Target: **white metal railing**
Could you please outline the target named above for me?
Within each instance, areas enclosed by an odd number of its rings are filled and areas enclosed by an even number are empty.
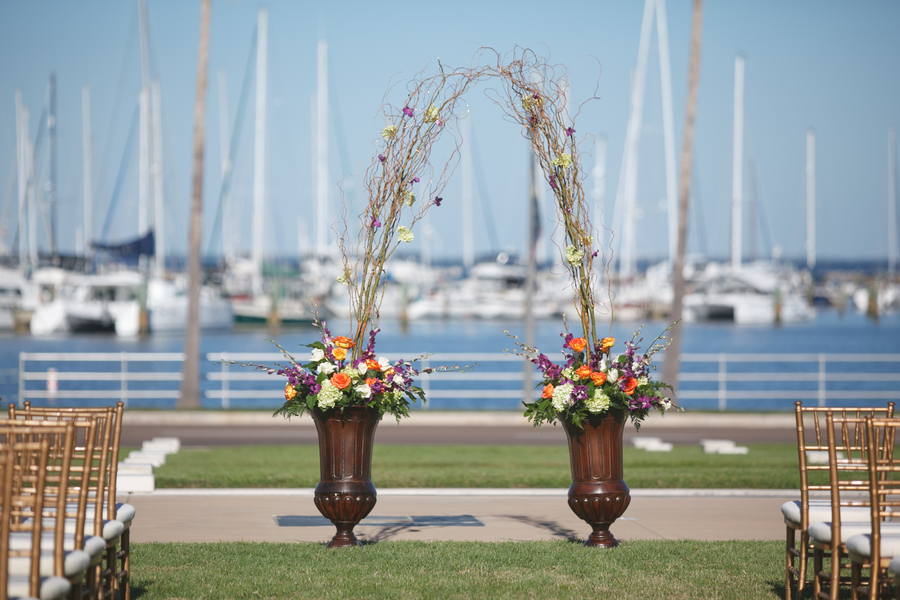
[[[900,400],[900,354],[720,354],[682,354],[678,401],[683,407],[728,409],[730,401],[733,408],[760,408],[759,401],[765,401],[770,409],[788,408],[790,400],[811,400],[821,406],[870,401]],[[56,400],[69,399],[83,403],[117,400],[136,406],[170,408],[178,397],[184,353],[20,353],[18,379],[18,400],[35,399]],[[481,399],[513,409],[523,399],[535,397],[538,376],[530,366],[525,371],[521,357],[498,353],[437,353],[418,363],[418,369],[443,365],[480,365],[466,373],[437,371],[418,380],[429,398],[444,408],[453,408],[452,399],[469,401]],[[279,405],[284,379],[231,364],[227,361],[273,365],[286,362],[279,353],[218,353],[207,353],[201,364],[201,390],[207,408],[272,407]],[[532,377],[530,384],[525,382],[526,372]],[[387,354],[392,361],[401,357]]]

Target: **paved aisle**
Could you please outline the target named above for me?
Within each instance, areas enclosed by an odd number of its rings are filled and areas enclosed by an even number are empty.
[[[586,538],[591,529],[571,512],[566,501],[566,490],[380,490],[374,511],[354,530],[359,538],[372,541],[393,540],[517,541]],[[286,542],[326,542],[335,530],[314,508],[311,489],[295,490],[159,490],[150,494],[133,494],[126,498],[138,510],[131,534],[134,542],[200,542],[235,541]],[[632,503],[622,518],[610,528],[617,539],[782,540],[785,532],[779,509],[782,503],[795,497],[791,491],[775,490],[767,492],[732,490],[694,492],[683,490],[632,490]]]

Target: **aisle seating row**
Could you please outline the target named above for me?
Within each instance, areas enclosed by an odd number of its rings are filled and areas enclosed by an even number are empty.
[[[0,542],[0,600],[11,598],[81,598],[130,600],[130,525],[136,513],[131,505],[116,502],[116,480],[123,409],[121,401],[116,407],[93,408],[38,408],[25,401],[22,409],[10,404],[7,419],[0,421],[0,475],[3,479]]]
[[[895,455],[896,432],[900,426],[900,418],[894,417],[894,402],[883,408],[840,408],[804,407],[798,401],[795,406],[800,474],[800,500],[786,503],[781,508],[786,526],[785,569],[785,599],[804,597],[804,590],[809,584],[808,561],[812,558],[813,597],[824,600],[837,600],[842,587],[849,588],[852,599],[894,597],[900,600],[900,457]]]

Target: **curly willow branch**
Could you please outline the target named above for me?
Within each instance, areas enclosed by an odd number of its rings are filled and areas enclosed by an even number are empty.
[[[575,295],[575,305],[585,337],[596,346],[597,340],[594,307],[593,230],[583,188],[583,174],[572,122],[566,112],[565,68],[549,66],[542,58],[527,50],[516,51],[505,61],[494,51],[485,48],[481,55],[494,54],[496,64],[446,72],[439,62],[439,73],[428,77],[421,74],[410,82],[404,107],[399,110],[385,100],[380,113],[386,124],[378,152],[364,176],[369,204],[360,216],[361,224],[354,251],[350,251],[346,208],[342,211],[343,231],[338,235],[344,270],[340,279],[349,286],[356,358],[370,329],[377,327],[378,313],[383,296],[386,264],[405,234],[400,223],[406,212],[411,213],[410,231],[436,202],[458,163],[461,140],[457,125],[463,94],[475,83],[484,78],[499,80],[503,85],[503,94],[493,98],[510,120],[520,124],[557,202],[557,216],[565,232],[564,263],[572,278]],[[445,132],[451,136],[454,148],[438,170],[431,163],[432,149]],[[420,189],[430,190],[430,197],[418,199],[415,193]]]

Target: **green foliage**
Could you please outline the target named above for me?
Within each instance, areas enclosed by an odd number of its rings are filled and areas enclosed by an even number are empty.
[[[143,600],[182,598],[209,600],[241,598],[412,598],[439,599],[604,598],[731,599],[783,597],[783,541],[624,541],[617,550],[586,548],[575,540],[546,542],[378,542],[354,549],[331,551],[316,543],[237,543],[191,544],[132,543],[132,598]]]

